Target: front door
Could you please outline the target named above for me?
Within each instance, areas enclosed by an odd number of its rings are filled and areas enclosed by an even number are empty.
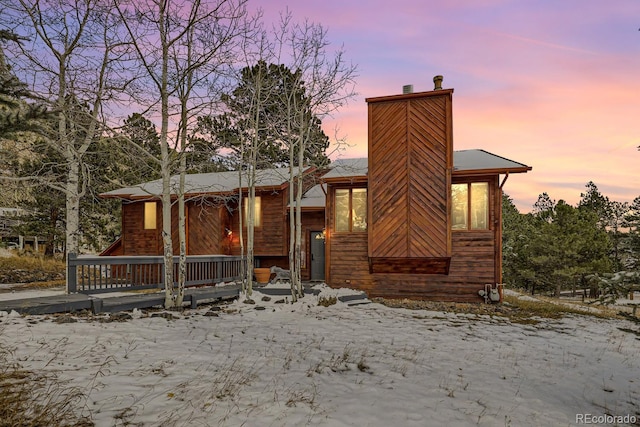
[[[312,281],[325,281],[325,239],[322,231],[311,231],[310,235],[311,263],[311,268],[310,277]]]

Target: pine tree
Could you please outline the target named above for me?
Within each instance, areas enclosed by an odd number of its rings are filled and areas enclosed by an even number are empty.
[[[18,79],[12,72],[11,68],[7,62],[3,47],[4,43],[10,42],[19,43],[24,39],[7,30],[0,30],[0,138],[6,137],[11,133],[20,131],[31,130],[35,127],[34,120],[46,117],[48,113],[46,106],[42,103],[34,102],[34,97],[28,89],[26,84]],[[30,103],[26,100],[33,101]]]
[[[258,82],[265,89],[263,106],[258,113],[257,121],[261,124],[258,137],[260,144],[257,162],[258,168],[286,167],[291,161],[297,166],[297,158],[290,159],[289,146],[295,143],[299,134],[287,132],[286,123],[288,116],[286,109],[287,104],[279,97],[283,94],[289,94],[293,91],[300,100],[298,104],[305,105],[304,99],[306,95],[304,86],[300,85],[300,76],[283,65],[269,64],[260,60],[256,65],[244,67],[241,71],[241,78],[236,88],[231,92],[222,96],[222,100],[227,107],[227,111],[217,116],[199,117],[198,122],[198,134],[202,136],[197,147],[213,159],[222,150],[230,150],[233,162],[237,167],[248,162],[242,156],[241,146],[243,142],[251,140],[251,127],[247,124],[255,118],[246,116],[252,109],[251,105],[255,102],[255,92]],[[308,164],[320,165],[329,163],[326,153],[329,144],[329,139],[322,129],[320,120],[314,117],[310,110],[296,113],[308,116],[307,122],[312,125],[309,130],[312,142],[303,157]],[[297,87],[292,89],[293,82]]]

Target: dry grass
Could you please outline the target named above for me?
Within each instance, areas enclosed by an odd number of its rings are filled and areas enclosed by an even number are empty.
[[[39,373],[23,369],[19,364],[13,362],[12,354],[4,348],[0,348],[0,427],[35,427],[40,426],[63,427],[83,427],[94,426],[93,422],[80,414],[80,409],[84,406],[85,397],[81,391],[75,388],[69,387],[52,373],[45,372]]]
[[[0,269],[5,269],[36,270],[55,273],[65,272],[65,264],[62,260],[42,257],[38,256],[13,256],[15,257],[0,258]]]
[[[616,311],[612,309],[604,307],[594,307],[587,304],[572,302],[571,303],[552,298],[538,298],[534,301],[513,296],[505,296],[504,302],[531,316],[535,316],[545,318],[560,318],[568,314],[584,315],[607,319],[618,317]]]
[[[63,286],[65,282],[64,278],[66,266],[62,260],[46,258],[38,256],[24,256],[0,257],[0,283],[27,283],[39,287]]]
[[[585,304],[569,303],[549,298],[539,298],[535,300],[523,299],[513,296],[505,295],[503,304],[463,303],[449,303],[426,301],[385,299],[379,298],[374,299],[374,302],[378,302],[390,307],[466,314],[484,315],[508,318],[512,323],[533,324],[539,323],[541,318],[557,319],[567,315],[583,315],[601,318],[617,318],[617,313],[613,310],[600,307],[596,308]]]

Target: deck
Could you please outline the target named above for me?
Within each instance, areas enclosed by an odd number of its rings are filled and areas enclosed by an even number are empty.
[[[112,313],[137,309],[163,308],[164,304],[164,293],[159,291],[154,293],[132,293],[128,295],[109,296],[80,294],[65,294],[50,296],[0,301],[0,311],[9,312],[13,311],[26,315],[36,315],[78,312],[85,310],[95,314],[104,313]],[[241,292],[240,285],[227,285],[225,286],[194,288],[185,289],[184,306],[194,309],[200,304],[238,298]],[[291,294],[289,288],[270,288],[255,288],[255,290],[269,296],[286,296]],[[353,305],[368,302],[366,294],[362,294],[337,297],[341,301]],[[311,289],[311,284],[304,284],[305,294],[312,295],[317,295],[319,291]]]

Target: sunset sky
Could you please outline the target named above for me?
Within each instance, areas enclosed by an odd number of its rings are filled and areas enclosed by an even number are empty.
[[[414,91],[433,90],[433,75],[444,75],[443,88],[454,88],[453,108],[454,150],[479,148],[534,167],[530,173],[510,176],[504,188],[522,212],[529,212],[541,192],[547,192],[555,200],[563,199],[571,204],[577,203],[588,181],[594,181],[603,194],[616,201],[629,202],[640,195],[640,106],[640,0],[597,1],[593,0],[451,0],[442,1],[408,0],[322,0],[267,0],[252,2],[264,9],[265,18],[274,20],[288,6],[297,22],[306,18],[326,26],[332,46],[344,45],[347,60],[358,66],[357,97],[325,124],[329,130],[337,125],[351,146],[339,154],[340,159],[367,156],[367,123],[365,98],[402,93],[402,85],[414,84]]]

